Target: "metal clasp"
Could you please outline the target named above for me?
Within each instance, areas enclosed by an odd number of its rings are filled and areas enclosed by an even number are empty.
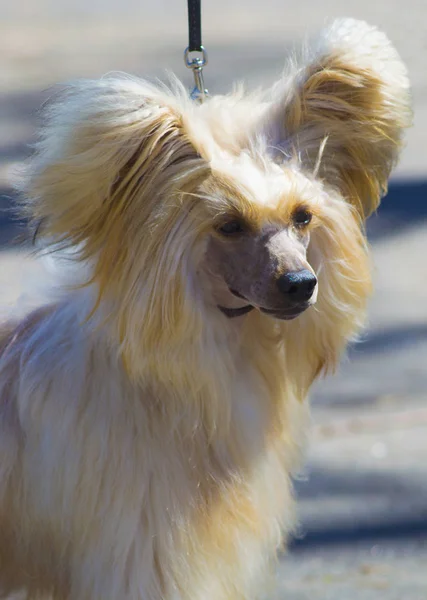
[[[208,61],[208,57],[205,49],[202,45],[200,49],[201,56],[197,56],[193,58],[190,57],[191,52],[188,46],[184,53],[184,60],[186,67],[192,69],[195,82],[195,86],[190,95],[193,100],[202,103],[208,94],[208,90],[204,86],[203,71],[203,67],[207,65]]]

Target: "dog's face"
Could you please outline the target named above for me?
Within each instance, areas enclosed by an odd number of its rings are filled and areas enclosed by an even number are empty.
[[[231,161],[231,168],[228,175],[213,173],[203,186],[203,193],[212,199],[211,205],[219,207],[218,214],[213,213],[211,229],[208,233],[201,269],[208,289],[217,307],[229,318],[237,317],[256,309],[274,318],[289,320],[295,318],[316,301],[317,291],[317,277],[307,258],[311,231],[318,226],[322,195],[315,184],[296,171],[285,169],[274,164],[260,166],[247,155]]]

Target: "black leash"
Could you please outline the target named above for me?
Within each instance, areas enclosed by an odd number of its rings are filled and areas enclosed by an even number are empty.
[[[202,52],[201,20],[201,0],[188,0],[188,19],[189,37],[189,41],[188,48],[190,52],[195,52],[193,51]]]
[[[188,0],[188,15],[189,37],[189,44],[184,53],[184,60],[187,67],[193,70],[195,82],[195,87],[191,93],[191,98],[202,103],[208,93],[204,86],[202,67],[206,66],[208,59],[206,51],[202,44],[201,23],[201,0]],[[194,57],[189,56],[194,52],[198,53],[198,56]]]

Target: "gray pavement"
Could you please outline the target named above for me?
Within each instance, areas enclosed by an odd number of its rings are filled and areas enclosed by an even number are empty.
[[[408,65],[414,92],[415,125],[409,133],[407,146],[385,202],[368,226],[375,266],[375,292],[370,307],[370,324],[360,343],[351,348],[337,375],[318,384],[313,394],[313,432],[306,469],[296,484],[302,525],[288,555],[280,562],[278,597],[299,600],[427,600],[427,471],[427,244],[427,81],[425,72],[427,4],[422,0],[350,0],[344,4],[339,0],[283,2],[204,0],[204,39],[211,59],[206,71],[206,83],[213,92],[228,91],[235,80],[244,79],[249,87],[272,82],[281,71],[286,54],[304,34],[318,29],[327,18],[346,16],[359,17],[385,28]],[[108,71],[120,70],[151,76],[161,76],[165,68],[173,70],[191,85],[190,76],[182,64],[182,51],[186,41],[185,2],[167,1],[144,3],[139,0],[72,0],[20,0],[14,3],[0,0],[0,209],[9,208],[10,174],[28,153],[27,144],[33,139],[39,105],[49,95],[48,86],[74,77],[98,76]],[[45,273],[24,248],[11,243],[18,230],[4,212],[0,214],[0,315],[40,303]]]

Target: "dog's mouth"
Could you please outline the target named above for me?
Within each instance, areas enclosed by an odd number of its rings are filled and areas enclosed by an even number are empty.
[[[246,314],[253,310],[254,310],[255,307],[251,305],[247,305],[242,307],[236,308],[228,308],[220,306],[218,306],[222,313],[229,318],[232,318],[241,316]]]
[[[296,318],[306,310],[311,305],[307,302],[297,305],[284,310],[280,309],[269,309],[261,307],[256,307],[250,304],[245,305],[237,308],[229,308],[221,306],[218,306],[222,313],[229,318],[233,318],[242,316],[257,308],[261,312],[276,319],[283,320],[291,320]],[[235,296],[246,301],[248,300],[241,294],[230,287],[230,292]]]

